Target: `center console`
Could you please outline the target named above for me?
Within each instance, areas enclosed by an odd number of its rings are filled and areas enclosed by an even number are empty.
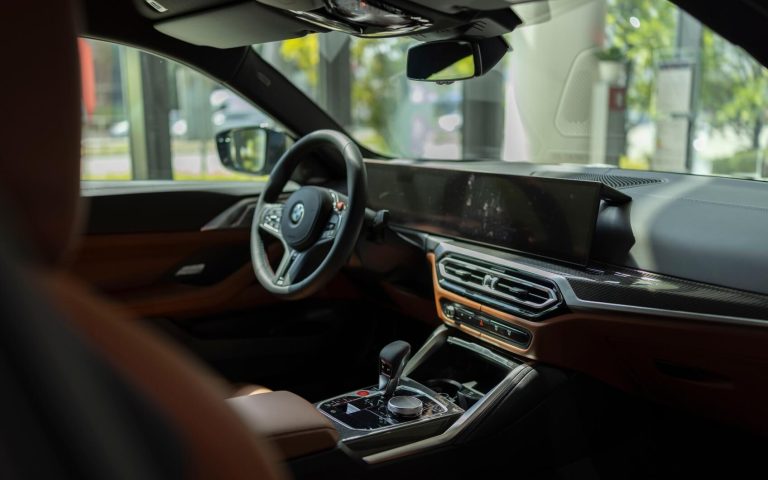
[[[483,416],[487,409],[509,389],[511,379],[517,378],[520,372],[529,368],[525,363],[519,362],[476,343],[445,327],[439,327],[422,348],[411,357],[409,344],[396,341],[384,347],[380,355],[378,384],[368,386],[316,403],[316,409],[328,418],[340,434],[340,443],[352,453],[370,463],[381,462],[449,441]]]
[[[374,386],[341,395],[317,404],[317,408],[332,421],[340,435],[342,442],[348,447],[360,453],[371,453],[420,438],[424,438],[441,433],[464,412],[460,407],[433,391],[413,381],[404,381],[389,398]]]
[[[371,453],[414,439],[424,438],[441,433],[465,411],[449,397],[402,375],[410,354],[410,346],[406,342],[396,341],[384,347],[381,352],[379,363],[379,383],[317,403],[317,409],[331,420],[338,430],[345,445],[360,452]]]
[[[414,354],[406,342],[394,342],[382,348],[378,364],[378,381],[351,391],[314,403],[313,410],[338,432],[335,448],[292,460],[287,464],[296,478],[386,478],[403,474],[412,477],[422,472],[428,474],[439,464],[443,473],[450,472],[454,461],[460,463],[466,452],[484,451],[499,438],[530,439],[538,424],[519,432],[518,427],[524,418],[528,423],[532,412],[567,380],[567,374],[560,370],[537,364],[490,344],[484,344],[468,333],[451,326],[444,325],[437,328]]]

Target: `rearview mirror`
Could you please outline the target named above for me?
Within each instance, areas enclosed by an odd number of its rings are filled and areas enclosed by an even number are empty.
[[[258,175],[268,175],[279,159],[287,149],[291,140],[285,133],[267,127],[259,126],[230,129],[216,134],[216,141],[219,157],[223,166],[234,171]]]
[[[501,36],[492,38],[442,41],[428,42],[411,47],[408,51],[407,64],[407,77],[412,80],[435,82],[442,84],[447,84],[455,81],[464,80],[484,75],[496,65],[510,49],[505,39]]]

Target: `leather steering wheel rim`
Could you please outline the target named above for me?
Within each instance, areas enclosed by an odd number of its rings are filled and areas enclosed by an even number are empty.
[[[334,130],[318,130],[303,137],[286,152],[273,168],[266,186],[257,203],[251,229],[251,252],[253,268],[257,279],[266,290],[277,296],[288,299],[303,298],[316,292],[328,283],[338,272],[346,262],[354,249],[363,225],[367,199],[367,181],[365,165],[359,149],[353,140],[342,133]],[[323,146],[333,148],[343,157],[346,169],[347,197],[331,190],[317,187],[303,187],[296,192],[284,203],[279,203],[279,198],[297,166],[309,155]],[[291,201],[294,197],[316,199],[324,206],[329,199],[332,203],[331,216],[320,238],[309,247],[288,242],[283,234],[287,228],[302,227],[301,222],[325,222],[320,211],[317,218],[304,218],[305,207],[298,208],[299,200]],[[319,246],[330,247],[320,265],[295,283],[290,277],[291,269],[296,270],[297,261],[308,261],[312,249]],[[262,234],[269,234],[282,242],[285,251],[276,272],[271,268]],[[335,218],[336,223],[332,233],[329,229]],[[284,211],[295,207],[295,211]]]

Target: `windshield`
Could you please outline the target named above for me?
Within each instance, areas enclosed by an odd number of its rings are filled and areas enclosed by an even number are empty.
[[[610,165],[624,168],[763,178],[768,172],[764,165],[766,145],[765,116],[768,105],[768,71],[745,52],[722,38],[666,0],[557,0],[513,7],[526,24],[506,36],[513,50],[485,77],[447,85],[410,81],[405,76],[406,50],[417,41],[405,38],[365,39],[330,33],[257,46],[257,51],[341,123],[354,138],[371,150],[388,156],[415,159],[488,160]]]

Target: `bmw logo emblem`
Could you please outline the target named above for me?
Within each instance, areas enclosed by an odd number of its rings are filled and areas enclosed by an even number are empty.
[[[305,206],[301,203],[297,203],[292,209],[290,213],[290,219],[293,224],[299,224],[303,217],[305,212]]]

